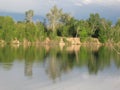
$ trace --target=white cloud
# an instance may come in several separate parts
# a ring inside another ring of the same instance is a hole
[[[114,5],[118,4],[118,5],[120,4],[120,0],[0,0],[0,10],[6,11],[19,12],[23,12],[28,9],[32,9],[37,11],[37,10],[42,8],[42,9],[46,10],[45,9],[50,7],[51,6],[55,4],[59,6],[62,5],[62,6],[65,5],[63,6],[68,5],[74,5],[79,6],[93,4],[108,5]]]
[[[89,4],[94,2],[91,0],[83,0],[84,5],[85,4]]]
[[[0,0],[0,11],[8,12],[12,12],[23,13],[28,10],[31,9],[38,13],[45,13],[46,10],[50,8],[49,7],[55,3],[55,0]]]
[[[120,0],[75,0],[73,1],[74,5],[79,6],[87,5],[91,4],[95,4],[96,6],[96,4],[99,5],[111,6],[112,5],[119,5],[120,4]]]
[[[120,0],[0,0],[0,11],[12,12],[16,12],[23,13],[28,10],[30,9],[34,10],[36,14],[41,14],[45,15],[51,7],[55,4],[59,7],[62,8],[64,8],[62,9],[71,13],[78,12],[76,11],[78,7],[78,6],[82,7],[83,6],[87,7],[86,8],[91,5],[95,7],[95,9],[97,5],[103,5],[107,7],[110,7],[114,5],[114,6],[118,6],[118,8],[120,8],[119,3],[120,5]],[[77,7],[75,7],[76,5]]]
[[[7,11],[18,12],[22,12],[28,9],[35,9],[38,2],[37,0],[0,0],[0,10]]]
[[[78,2],[80,3],[75,3],[76,6],[82,6],[82,3]]]

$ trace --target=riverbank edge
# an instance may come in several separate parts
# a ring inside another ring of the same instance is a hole
[[[62,46],[69,45],[79,45],[90,46],[88,45],[92,46],[93,44],[93,46],[97,45],[98,46],[103,46],[101,45],[107,46],[120,45],[120,43],[114,43],[109,41],[105,43],[101,43],[97,38],[89,38],[83,42],[81,42],[80,38],[72,37],[59,37],[59,38],[54,40],[47,37],[46,39],[41,41],[39,40],[34,41],[32,42],[26,39],[24,39],[21,43],[19,40],[15,39],[9,42],[7,42],[4,40],[0,40],[0,45],[7,45],[5,44],[14,45],[23,45],[27,46],[36,45],[58,45]]]

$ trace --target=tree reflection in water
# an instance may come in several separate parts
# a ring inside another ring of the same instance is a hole
[[[80,46],[76,48],[75,46],[69,47],[64,47],[62,50],[56,46],[53,47],[47,46],[47,48],[43,47],[45,46],[32,46],[25,48],[21,46],[18,48],[14,48],[10,46],[0,47],[0,69],[1,67],[8,70],[10,70],[11,69],[15,61],[24,62],[24,71],[25,76],[30,76],[34,75],[32,70],[33,70],[32,68],[35,62],[36,63],[40,63],[44,64],[44,69],[45,71],[52,80],[55,80],[60,77],[64,73],[70,72],[72,69],[76,67],[80,69],[83,67],[87,67],[90,74],[96,74],[100,71],[105,69],[106,67],[110,67],[111,63],[115,62],[114,63],[117,68],[119,68],[120,66],[120,55],[116,53],[115,52],[114,50],[108,47],[102,47],[95,49],[91,48],[93,47],[86,46],[88,47],[82,46],[80,48]]]

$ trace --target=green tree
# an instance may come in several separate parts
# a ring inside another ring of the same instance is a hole
[[[111,36],[111,25],[112,25],[111,21],[105,20],[107,19],[102,18],[100,22],[99,29],[99,37],[98,35],[99,40],[103,43],[108,42],[106,41],[110,40]]]
[[[3,34],[3,30],[4,26],[3,28],[4,20],[5,17],[4,16],[0,16],[0,38],[1,40],[3,35],[1,34]]]
[[[115,26],[120,27],[120,18],[119,18],[116,23]]]
[[[36,34],[37,34],[35,25],[33,24],[35,23],[26,23],[25,32],[25,39],[29,40],[30,41],[35,41],[36,39]]]
[[[113,26],[111,33],[112,31],[112,36],[111,36],[113,40],[113,41],[117,43],[118,42],[120,42],[120,19],[118,19],[114,27]]]
[[[81,20],[77,21],[74,23],[75,27],[74,25],[76,33],[76,37],[80,36],[78,37],[83,38],[88,36],[89,27],[88,23],[84,20]]]
[[[97,12],[96,14],[90,14],[90,16],[88,20],[89,26],[90,29],[89,34],[94,37],[98,37],[99,28],[100,22],[100,16]]]
[[[36,23],[36,34],[38,39],[43,40],[45,39],[46,35],[46,30],[45,32],[46,28],[45,30],[45,25],[39,21],[37,22]]]
[[[60,20],[63,25],[67,25],[71,22],[70,21],[73,17],[68,13],[62,13],[61,18]]]
[[[7,16],[5,17],[4,18],[2,24],[2,35],[1,35],[3,40],[7,41],[8,42],[12,40],[13,39],[14,39],[15,25],[14,21],[11,17]]]
[[[25,32],[26,24],[23,22],[17,22],[15,25],[15,36],[19,41],[23,41],[23,40],[25,37]]]

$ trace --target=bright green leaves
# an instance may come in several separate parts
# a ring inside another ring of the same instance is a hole
[[[8,16],[4,17],[1,16],[0,19],[0,30],[1,34],[0,32],[0,38],[6,40],[4,41],[9,41],[13,39],[14,38],[14,34],[15,26],[14,27],[15,24],[12,18]]]

